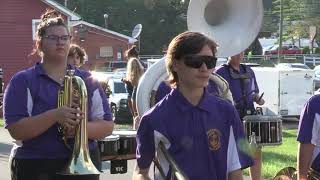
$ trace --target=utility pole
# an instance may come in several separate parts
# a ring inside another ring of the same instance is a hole
[[[103,15],[105,22],[105,28],[108,29],[108,21],[109,15],[108,14],[104,14],[104,17]]]
[[[283,36],[283,0],[280,0],[280,20],[279,35],[279,40],[278,55],[278,61],[280,61],[281,55]]]

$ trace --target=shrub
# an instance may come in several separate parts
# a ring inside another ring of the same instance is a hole
[[[302,52],[304,54],[310,54],[310,49],[307,45],[306,47],[303,47]]]
[[[316,47],[314,53],[316,54],[320,54],[320,47]]]

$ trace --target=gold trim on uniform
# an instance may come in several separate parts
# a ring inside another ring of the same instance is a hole
[[[214,151],[218,150],[221,146],[220,138],[221,134],[221,132],[217,129],[211,129],[207,131],[208,142],[209,148],[210,150]]]

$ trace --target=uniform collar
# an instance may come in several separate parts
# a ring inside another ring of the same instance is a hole
[[[36,74],[40,76],[41,75],[47,75],[47,74],[43,68],[42,63],[38,62],[37,62],[34,68],[35,68],[35,70]],[[75,73],[78,73],[75,67],[75,66],[68,64],[67,67],[68,70],[75,70]]]
[[[206,88],[204,89],[204,93],[198,105],[195,106],[190,103],[182,94],[178,89],[174,88],[173,88],[170,93],[170,97],[171,96],[175,97],[175,102],[179,109],[183,112],[190,110],[193,108],[198,108],[205,111],[210,112],[212,108],[212,98],[209,96],[211,96],[208,92]]]

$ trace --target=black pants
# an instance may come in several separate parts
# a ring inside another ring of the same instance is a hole
[[[57,172],[61,171],[66,165],[69,159],[19,159],[13,158],[11,165],[11,180],[74,180],[99,180],[99,175],[92,175],[70,176],[65,176],[57,175]],[[98,148],[94,150],[90,151],[90,156],[92,161],[98,170],[101,171],[101,161],[100,154]]]

